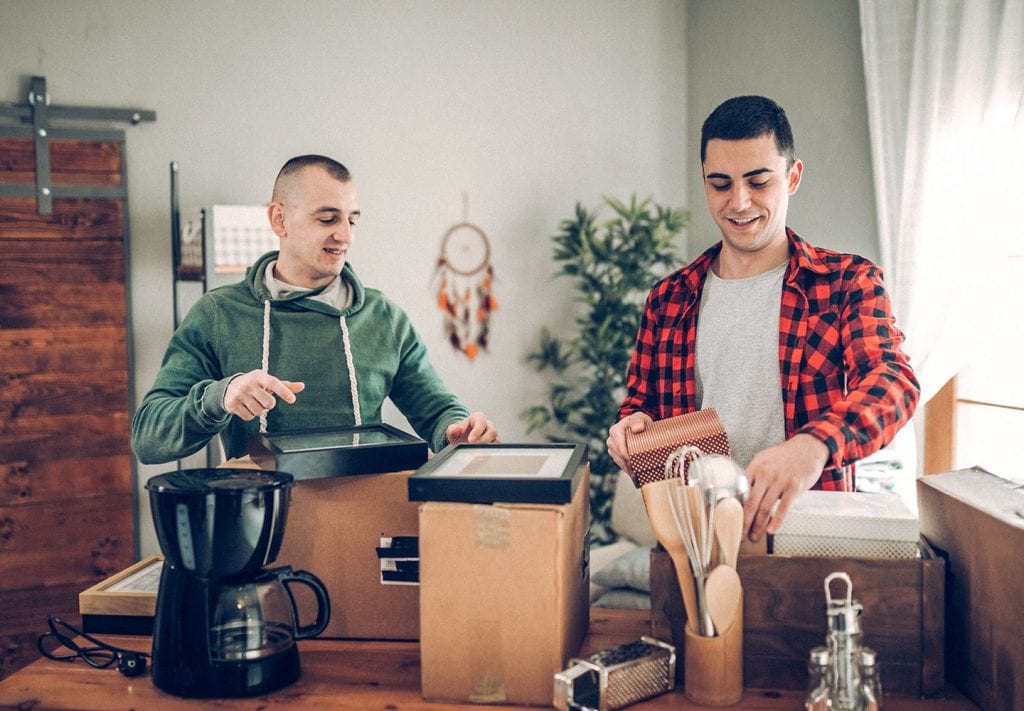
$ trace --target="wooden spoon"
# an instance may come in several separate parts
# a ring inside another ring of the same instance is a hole
[[[705,585],[705,593],[708,609],[717,635],[721,635],[727,632],[735,621],[741,605],[742,585],[738,574],[733,567],[726,565],[717,565],[707,577]]]
[[[738,499],[731,497],[722,498],[716,505],[715,522],[715,535],[719,551],[720,562],[733,568],[737,566],[737,559],[743,535],[743,524],[744,514],[742,505]]]
[[[668,486],[678,485],[678,481],[666,479],[643,484],[641,490],[652,529],[659,542],[668,553],[673,562],[681,591],[687,618],[687,625],[695,634],[699,628],[699,612],[696,597],[695,583],[686,548],[675,522]]]

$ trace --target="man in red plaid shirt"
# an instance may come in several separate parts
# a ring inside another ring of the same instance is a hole
[[[745,96],[727,100],[709,115],[702,128],[701,154],[707,203],[723,239],[687,266],[660,281],[649,294],[627,378],[627,395],[606,441],[612,458],[628,472],[624,431],[642,432],[648,422],[714,407],[729,437],[732,455],[746,470],[752,488],[745,504],[745,529],[753,542],[778,529],[796,497],[807,488],[854,491],[853,463],[882,448],[914,414],[920,388],[901,345],[904,337],[895,324],[880,268],[866,259],[811,246],[785,225],[789,198],[799,188],[803,165],[795,156],[791,127],[782,108],[765,97]]]

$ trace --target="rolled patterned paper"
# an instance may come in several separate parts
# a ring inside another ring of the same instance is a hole
[[[626,447],[632,480],[638,489],[647,483],[664,479],[666,462],[672,453],[684,446],[692,446],[706,454],[718,454],[729,456],[730,450],[728,437],[715,410],[708,408],[702,410],[653,422],[639,433],[626,432]],[[687,456],[683,461],[684,471],[690,460]]]

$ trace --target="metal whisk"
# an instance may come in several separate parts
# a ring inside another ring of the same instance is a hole
[[[685,446],[667,456],[665,467],[665,480],[674,480],[668,488],[674,521],[686,550],[695,583],[695,590],[698,609],[698,631],[703,636],[712,636],[716,634],[706,600],[706,580],[710,568],[714,525],[715,506],[707,504],[699,467],[693,465],[703,453],[697,447]],[[693,460],[687,473],[686,466],[688,458]]]

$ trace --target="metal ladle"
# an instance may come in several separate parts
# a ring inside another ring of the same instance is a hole
[[[703,454],[692,461],[689,466],[692,470],[695,466],[699,469],[696,478],[700,481],[706,503],[713,506],[717,501],[727,497],[736,497],[742,504],[749,494],[749,481],[743,468],[730,457],[716,454]]]

